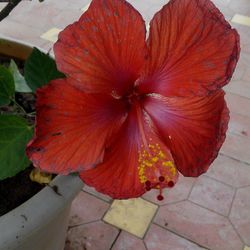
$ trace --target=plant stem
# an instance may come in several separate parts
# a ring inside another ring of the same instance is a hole
[[[20,0],[10,0],[8,4],[0,11],[0,21],[1,21],[8,16],[11,11],[22,1]]]
[[[25,109],[18,103],[17,102],[13,97],[12,99],[11,99],[14,104],[17,108],[21,110],[21,113],[18,113],[17,111],[16,115],[20,115],[24,117],[28,122],[29,120],[30,119],[35,118],[36,112],[33,112],[27,113]],[[34,125],[32,122],[31,128],[35,126]]]
[[[28,115],[28,114],[22,106],[16,102],[17,101],[13,98],[12,100],[16,106],[20,109],[22,110],[20,111],[22,111],[24,115]]]

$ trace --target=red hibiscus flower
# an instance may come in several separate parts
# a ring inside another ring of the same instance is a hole
[[[80,172],[80,176],[85,183],[114,198],[127,198],[140,196],[148,190],[155,187],[161,191],[157,199],[162,199],[161,192],[164,187],[171,187],[176,183],[179,172],[185,176],[198,176],[205,172],[216,157],[225,138],[229,117],[229,112],[226,105],[222,88],[230,80],[239,57],[239,37],[236,31],[227,23],[219,10],[208,0],[172,0],[155,15],[150,24],[150,31],[147,41],[145,24],[140,14],[125,0],[93,0],[87,12],[83,14],[79,20],[62,31],[54,48],[58,68],[67,75],[66,79],[54,80],[37,92],[37,112],[36,135],[27,148],[28,155],[35,165],[45,171],[66,174],[73,172]]]

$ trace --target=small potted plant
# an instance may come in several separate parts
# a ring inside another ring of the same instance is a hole
[[[43,172],[66,175],[78,172],[83,182],[116,199],[125,199],[138,197],[152,189],[158,189],[158,200],[163,200],[162,189],[173,187],[177,181],[179,172],[185,176],[197,177],[206,171],[216,157],[225,138],[229,119],[229,112],[224,97],[224,92],[221,88],[230,81],[238,60],[240,51],[238,32],[230,26],[221,13],[210,0],[172,0],[161,9],[152,19],[147,41],[145,23],[140,14],[126,0],[93,0],[89,8],[78,21],[66,27],[60,34],[54,48],[56,64],[61,73],[54,67],[57,76],[43,79],[42,85],[36,74],[30,78],[28,73],[25,78],[30,88],[36,92],[36,118],[34,135],[27,145],[26,152],[33,165]],[[47,63],[41,63],[40,68],[50,68]]]
[[[35,48],[34,49],[29,45],[6,38],[0,38],[0,58],[1,62],[0,71],[0,142],[1,146],[0,153],[0,198],[1,202],[0,207],[0,250],[13,249],[49,249],[54,250],[63,248],[71,202],[81,189],[83,184],[77,176],[57,176],[52,180],[52,175],[38,171],[33,168],[25,153],[26,144],[32,137],[34,132],[35,110],[35,90],[45,84],[51,79],[59,77],[64,77],[63,73],[58,72],[54,61],[50,56]],[[19,72],[18,65],[24,75]]]

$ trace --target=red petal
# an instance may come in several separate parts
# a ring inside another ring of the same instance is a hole
[[[119,101],[105,95],[93,94],[87,94],[75,88],[65,80],[55,80],[45,87],[37,91],[37,111],[36,130],[34,139],[30,142],[27,148],[27,152],[28,156],[35,165],[45,171],[50,172],[65,174],[91,168],[102,161],[105,145],[113,131],[120,126],[124,115],[124,109]]]
[[[198,176],[203,173],[206,172],[209,166],[216,157],[221,146],[224,141],[229,119],[229,112],[224,100],[224,91],[216,91],[215,93],[205,97],[195,97],[191,98],[183,97],[176,97],[168,98],[160,96],[149,97],[144,101],[145,109],[149,114],[158,128],[163,140],[168,144],[176,164],[177,169],[185,176]]]
[[[146,50],[145,35],[146,31],[144,22],[140,14],[129,4],[123,0],[93,0],[89,8],[78,21],[68,27],[60,33],[59,38],[54,47],[57,64],[59,69],[69,77],[75,80],[74,84],[88,92],[103,92],[107,93],[114,92],[119,95],[125,93],[134,83],[138,76],[139,70],[144,62],[144,57]]]
[[[100,192],[107,194],[112,197],[118,199],[123,199],[137,197],[141,195],[151,188],[156,188],[161,189],[168,186],[171,182],[176,183],[178,176],[178,172],[173,164],[173,160],[169,151],[164,144],[160,141],[147,117],[142,117],[142,114],[139,108],[131,111],[126,121],[117,135],[110,147],[106,149],[105,155],[103,163],[99,165],[95,168],[90,170],[84,171],[80,175],[85,183],[96,188]],[[159,181],[159,177],[164,177],[164,180]]]
[[[148,41],[150,58],[144,70],[140,85],[141,92],[148,93],[158,93],[165,96],[202,96],[223,86],[228,83],[232,75],[239,57],[240,48],[239,41],[239,36],[236,30],[231,28],[221,13],[210,0],[171,0],[163,9],[156,14],[151,22],[150,35]]]

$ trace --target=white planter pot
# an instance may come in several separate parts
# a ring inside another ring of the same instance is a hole
[[[41,191],[20,206],[6,214],[0,217],[0,250],[62,250],[64,246],[65,238],[68,224],[68,220],[71,203],[74,198],[81,189],[83,184],[79,177],[69,175],[71,176],[58,176],[51,182],[50,186],[56,185],[58,188],[58,192],[62,195],[58,195],[52,188],[48,187],[43,188]]]
[[[41,191],[20,206],[6,214],[0,217],[0,250],[63,250],[68,223],[68,219],[71,203],[74,198],[84,185],[78,176],[69,175],[71,176],[58,176],[51,182],[50,186],[56,185],[61,195],[56,194],[52,188],[48,187],[43,188]],[[6,37],[0,37],[0,53],[13,57],[22,59],[26,59],[32,50],[32,46],[23,43]]]

